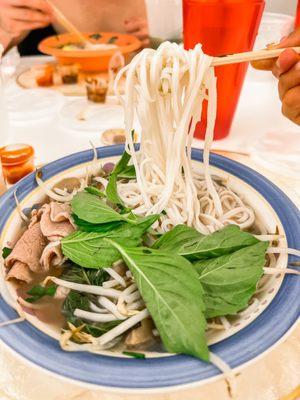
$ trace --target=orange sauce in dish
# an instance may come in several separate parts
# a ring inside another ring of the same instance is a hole
[[[11,145],[8,145],[0,148],[0,156],[2,164],[3,174],[5,179],[8,184],[13,184],[17,182],[24,177],[30,173],[34,171],[34,150],[31,146],[24,144],[15,144]]]

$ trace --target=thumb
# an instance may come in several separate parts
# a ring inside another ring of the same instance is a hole
[[[300,28],[293,32],[289,35],[281,39],[281,40],[278,44],[274,45],[274,44],[267,46],[267,48],[272,49],[294,47],[300,46]],[[272,70],[274,74],[280,72],[278,71],[279,63],[276,67],[276,59],[272,58],[273,59],[268,59],[256,61],[251,62],[251,64],[255,69],[264,70]],[[284,70],[286,68],[285,64],[283,66]],[[285,63],[286,62],[284,60],[283,63]]]
[[[281,53],[276,62],[272,70],[273,74],[277,77],[288,71],[300,60],[300,56],[292,49],[286,49]]]

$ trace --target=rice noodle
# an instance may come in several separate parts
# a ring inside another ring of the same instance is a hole
[[[212,57],[205,56],[199,44],[192,50],[186,51],[175,43],[165,42],[156,50],[145,49],[133,58],[132,62],[118,73],[115,83],[115,91],[124,105],[126,140],[126,150],[130,153],[136,173],[136,181],[118,182],[118,193],[126,205],[133,208],[136,215],[149,215],[166,211],[156,229],[163,233],[179,223],[194,227],[202,233],[208,234],[230,223],[239,225],[243,229],[250,227],[254,222],[255,218],[253,210],[244,204],[240,197],[222,184],[212,179],[209,168],[209,153],[213,137],[213,132],[216,113],[216,79],[211,65]],[[192,165],[191,156],[191,147],[194,129],[201,115],[202,102],[208,98],[207,129],[204,150],[204,173],[199,174]],[[136,113],[142,128],[140,152],[136,152],[132,137],[133,121]],[[124,99],[119,95],[118,84],[126,72],[126,78]]]

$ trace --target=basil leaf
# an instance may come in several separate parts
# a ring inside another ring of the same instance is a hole
[[[77,215],[81,219],[88,222],[96,224],[117,221],[121,221],[126,219],[102,200],[98,197],[89,193],[83,192],[78,192],[74,197],[71,204],[73,213]]]
[[[6,247],[5,246],[2,250],[2,258],[5,259],[10,255],[13,249]]]
[[[135,179],[136,177],[136,173],[134,165],[129,165],[122,171],[118,174],[118,178],[125,179]]]
[[[127,351],[123,351],[122,354],[136,359],[145,359],[146,357],[144,353],[134,352]]]
[[[265,254],[269,244],[268,242],[261,242],[244,248],[230,254],[208,260],[199,261],[194,264],[195,268],[199,275],[199,279],[204,289],[204,299],[206,307],[206,317],[208,318],[236,313],[246,307],[250,299],[255,292],[257,283],[263,273],[263,268],[265,264]]]
[[[153,244],[152,248],[157,249],[161,249],[167,251],[174,251],[178,252],[183,245],[190,243],[194,243],[198,241],[203,235],[193,228],[186,226],[188,225],[179,224],[169,231],[164,234]]]
[[[124,151],[122,155],[122,156],[118,162],[115,166],[112,172],[112,174],[118,175],[119,174],[126,169],[131,158],[130,154],[125,151]]]
[[[106,194],[108,201],[109,201],[114,204],[123,206],[124,207],[125,206],[124,203],[120,197],[119,197],[117,189],[117,175],[114,173],[112,173],[109,178],[108,184],[106,188]]]
[[[65,315],[66,319],[73,323],[74,322],[70,321],[73,317],[74,310],[78,308],[83,310],[88,311],[90,310],[89,301],[90,301],[88,297],[86,294],[77,292],[72,290],[71,290],[65,300],[62,307],[62,313]]]
[[[119,38],[116,36],[112,36],[112,37],[108,39],[107,44],[111,44],[115,43],[115,41]]]
[[[141,248],[129,248],[108,239],[104,239],[113,245],[120,253],[124,261],[133,274],[135,281],[159,332],[165,347],[169,352],[189,354],[200,358],[207,361],[209,357],[205,334],[206,321],[204,317],[204,313],[203,290],[196,273],[189,261],[180,256],[158,250],[140,247]]]
[[[35,285],[37,286],[33,286],[29,291],[28,289],[27,294],[31,295],[32,297],[27,298],[26,301],[32,303],[41,299],[42,297],[47,296],[53,297],[55,295],[57,287],[57,285],[51,285],[47,287],[46,287],[39,285]]]
[[[259,242],[254,236],[247,232],[241,231],[239,227],[235,225],[229,225],[220,230],[208,235],[203,235],[195,230],[194,228],[190,228],[183,225],[180,225],[172,230],[165,234],[155,243],[155,247],[170,251],[174,251],[179,254],[191,260],[198,260],[217,257],[225,254],[229,254],[244,247],[250,246]]]
[[[99,33],[95,33],[88,36],[92,39],[93,39],[97,40],[101,38],[103,36]]]
[[[91,232],[108,232],[114,229],[115,229],[123,224],[125,224],[125,222],[120,221],[106,222],[108,223],[98,224],[93,224],[89,222],[83,220],[76,216],[76,214],[73,214],[72,216],[75,223],[79,229],[80,231]]]
[[[97,269],[99,270],[83,268],[74,264],[68,263],[64,268],[60,278],[64,280],[76,283],[84,284],[101,286],[105,281],[109,279],[109,274],[103,269]]]
[[[100,198],[104,198],[105,196],[105,194],[96,187],[94,186],[89,186],[84,189],[84,190],[89,193],[100,197]]]
[[[112,203],[118,205],[122,205],[124,208],[124,204],[121,198],[119,197],[117,189],[117,182],[118,178],[126,178],[130,179],[135,178],[135,169],[133,165],[129,166],[127,165],[130,160],[131,156],[125,151],[119,161],[115,166],[109,178],[109,181],[106,190],[106,195],[108,200]]]
[[[111,231],[98,233],[94,232],[85,232],[77,231],[62,239],[61,243],[63,254],[75,263],[86,268],[99,268],[108,267],[114,262],[120,259],[120,256],[117,250],[109,243],[103,240],[105,237],[110,238],[121,244],[127,245],[131,247],[139,245],[142,241],[142,236],[160,216],[154,215],[145,218],[134,225],[127,223]]]
[[[94,224],[104,224],[112,222],[121,221],[125,221],[129,223],[134,224],[139,223],[139,218],[132,218],[131,210],[126,209],[122,211],[127,213],[126,214],[117,212],[104,201],[97,196],[89,193],[83,192],[78,192],[74,197],[71,204],[73,213],[78,217],[79,221],[82,220],[89,223]],[[81,224],[82,226],[85,224]]]

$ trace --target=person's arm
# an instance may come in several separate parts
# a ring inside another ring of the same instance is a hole
[[[253,62],[252,64],[254,68],[264,70],[270,70],[277,79],[278,77],[278,90],[280,99],[282,103],[282,113],[293,122],[300,125],[300,55],[291,49],[287,49],[279,56],[277,60],[268,60]],[[285,38],[281,40],[279,45],[275,46],[276,48],[295,47],[300,46],[300,29],[298,29]]]
[[[3,45],[5,50],[6,50],[22,41],[30,31],[36,29],[44,27],[50,24],[53,18],[50,7],[45,0],[0,0],[0,41]]]

